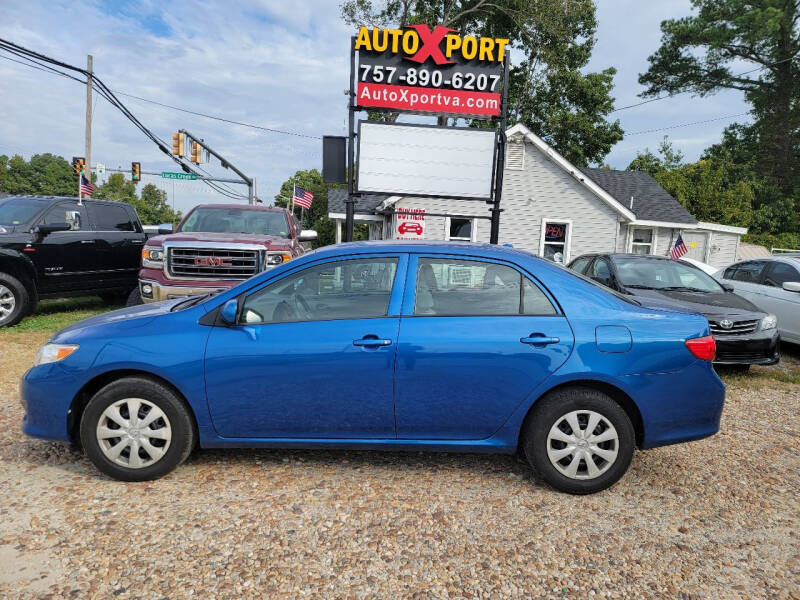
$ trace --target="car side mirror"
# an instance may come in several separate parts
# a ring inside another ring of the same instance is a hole
[[[317,231],[313,230],[301,230],[298,240],[302,242],[305,241],[309,241],[316,240],[318,236]]]
[[[172,234],[174,230],[174,229],[173,225],[169,223],[164,223],[166,224],[162,224],[158,225],[158,234],[161,235],[165,235]]]
[[[787,281],[782,284],[782,288],[787,291],[793,292],[800,293],[800,282]]]
[[[62,223],[58,223],[44,224],[38,226],[37,231],[41,235],[45,236],[55,232],[66,231],[72,230],[69,224],[65,222]]]
[[[730,284],[726,283],[722,283],[721,285],[726,292],[733,292],[734,290],[734,286]]]
[[[220,317],[224,324],[231,326],[236,325],[238,310],[238,299],[232,299],[225,302],[220,310]]]

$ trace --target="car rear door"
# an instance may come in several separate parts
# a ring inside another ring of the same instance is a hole
[[[86,202],[96,233],[96,251],[102,272],[97,281],[97,287],[116,288],[135,287],[141,260],[141,251],[146,237],[142,230],[134,210],[130,205],[114,202]]]
[[[800,293],[783,289],[783,282],[800,282],[800,268],[790,263],[777,261],[770,261],[765,271],[758,301],[758,307],[767,312],[775,314],[778,319],[778,329],[784,338],[800,344]]]
[[[400,330],[396,372],[395,406],[398,439],[482,439],[491,436],[540,383],[563,364],[573,348],[574,340],[570,326],[553,299],[538,283],[511,264],[464,256],[413,256],[409,264]]]
[[[346,260],[333,259],[299,269],[242,297],[239,326],[215,326],[208,339],[205,363],[207,399],[215,430],[223,437],[268,439],[285,438],[358,438],[391,439],[395,437],[394,392],[394,370],[400,309],[407,254],[373,255]]]

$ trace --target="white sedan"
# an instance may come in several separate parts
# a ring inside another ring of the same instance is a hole
[[[783,256],[777,255],[735,263],[713,275],[721,282],[732,285],[736,293],[746,298],[763,311],[775,314],[778,319],[778,329],[782,340],[800,345],[800,256]]]

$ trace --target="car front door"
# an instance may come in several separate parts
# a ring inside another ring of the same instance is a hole
[[[782,336],[787,340],[796,343],[800,343],[800,293],[783,289],[783,283],[788,282],[800,282],[800,268],[790,263],[778,261],[773,261],[767,266],[757,303],[763,311],[775,314],[778,319],[778,328]]]
[[[31,244],[33,259],[39,272],[40,289],[41,293],[53,293],[84,289],[91,286],[92,279],[96,277],[97,259],[94,244],[94,233],[91,229],[85,207],[76,203],[62,202],[53,206],[44,213],[36,226],[49,225],[68,225],[70,230],[48,233],[35,233],[35,238]]]
[[[414,256],[409,263],[397,359],[396,398],[397,437],[401,439],[482,439],[492,436],[540,383],[564,363],[572,350],[574,339],[570,326],[555,304],[537,283],[512,265],[464,257]]]
[[[402,289],[394,280],[404,281],[407,254],[327,261],[298,270],[247,294],[240,300],[239,320],[235,326],[216,326],[210,334],[206,352],[206,391],[215,431],[226,438],[395,438],[393,386]]]

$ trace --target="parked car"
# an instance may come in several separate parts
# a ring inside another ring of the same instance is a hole
[[[124,300],[136,286],[141,251],[146,238],[134,207],[125,203],[88,200],[79,205],[76,198],[30,196],[13,196],[0,199],[0,327],[13,325],[34,312],[40,299],[84,295],[98,295],[108,302]]]
[[[25,411],[23,429],[30,436],[80,443],[95,465],[110,477],[130,481],[150,480],[168,473],[184,460],[194,447],[303,447],[515,453],[519,447],[545,480],[560,490],[578,494],[596,492],[614,484],[628,468],[635,446],[643,449],[707,437],[718,431],[725,390],[711,365],[716,346],[704,316],[650,308],[529,253],[502,247],[462,243],[363,242],[326,247],[276,267],[217,295],[174,300],[123,309],[94,317],[61,330],[42,349],[20,385]]]
[[[714,275],[719,269],[701,261],[687,257],[688,256],[682,256],[680,260],[690,264],[698,268],[708,275]]]
[[[717,273],[716,278],[733,288],[736,293],[746,298],[761,310],[776,314],[778,321],[778,330],[783,340],[800,344],[800,255],[776,255],[756,260],[750,260],[736,263]]]
[[[186,215],[174,232],[150,238],[142,252],[142,267],[139,277],[139,293],[132,296],[128,305],[223,291],[252,276],[281,264],[305,253],[307,249],[303,243],[317,238],[317,233],[312,230],[302,230],[299,220],[288,211],[277,207],[242,205],[213,204],[196,206]]]
[[[752,303],[692,265],[660,256],[627,254],[599,254],[581,256],[571,262],[569,267],[619,292],[632,297],[644,305],[699,313],[708,318],[710,329],[717,342],[716,364],[733,365],[745,371],[752,364],[773,364],[779,361],[779,338],[776,315],[763,312]]]

